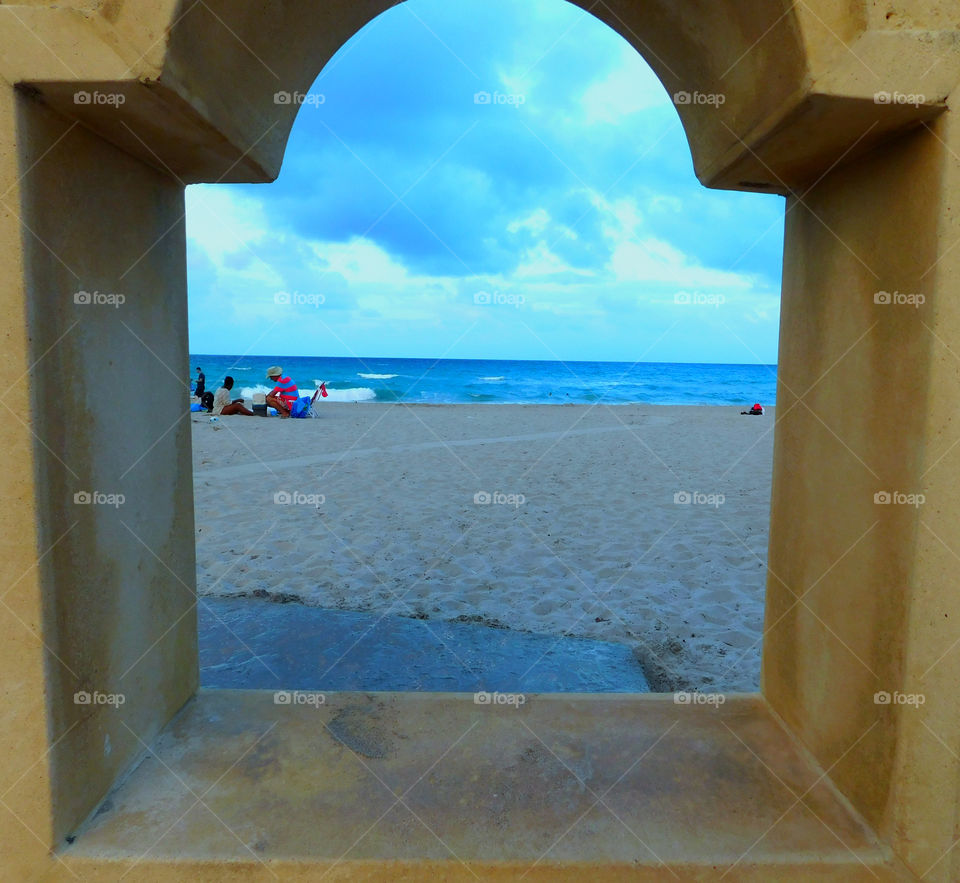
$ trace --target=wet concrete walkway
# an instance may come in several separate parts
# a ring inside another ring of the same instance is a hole
[[[443,622],[279,603],[254,598],[235,599],[205,598],[199,603],[201,685],[214,688],[355,691],[411,691],[532,693],[553,692],[649,692],[643,672],[627,645],[588,639],[526,633],[479,624]]]

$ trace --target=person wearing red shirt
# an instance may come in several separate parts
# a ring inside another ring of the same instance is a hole
[[[271,366],[267,372],[267,378],[274,382],[275,386],[266,396],[267,405],[276,409],[280,418],[290,418],[292,405],[299,397],[298,389],[289,376],[283,376],[281,366]]]

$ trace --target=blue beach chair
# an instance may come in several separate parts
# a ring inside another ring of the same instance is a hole
[[[305,396],[299,398],[291,407],[291,418],[306,418],[317,417],[313,407],[317,397],[321,391],[317,389],[312,398]]]

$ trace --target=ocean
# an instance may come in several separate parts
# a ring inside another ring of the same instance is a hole
[[[192,379],[196,380],[196,368],[203,367],[207,390],[215,391],[227,374],[234,377],[236,391],[245,398],[272,388],[264,374],[269,365],[280,365],[306,395],[324,381],[329,394],[327,401],[362,402],[451,403],[624,404],[637,403],[679,405],[771,405],[775,403],[776,365],[732,364],[585,362],[560,362],[556,361],[238,356],[198,354],[191,356]]]

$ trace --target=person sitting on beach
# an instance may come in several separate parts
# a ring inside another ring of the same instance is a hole
[[[742,415],[748,414],[750,415],[761,416],[764,414],[764,410],[763,406],[759,403],[755,403],[749,411],[741,411]]]
[[[266,396],[267,405],[276,409],[278,414],[282,418],[290,418],[292,405],[299,397],[298,389],[289,376],[283,376],[281,366],[271,366],[267,372],[267,378],[274,382],[275,386]]]
[[[254,412],[245,407],[243,399],[232,400],[231,391],[234,385],[234,379],[228,375],[224,380],[224,384],[215,392],[212,410],[213,415],[229,415],[240,414],[248,416],[254,416]]]

